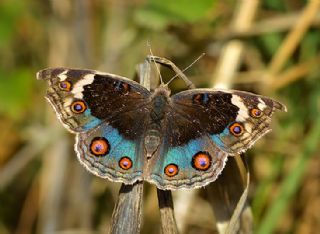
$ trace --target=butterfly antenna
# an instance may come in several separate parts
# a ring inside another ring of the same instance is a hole
[[[181,72],[182,74],[197,62],[206,54],[204,53],[203,53],[189,65],[182,70]],[[180,76],[177,72],[176,75],[171,78],[167,83],[168,86],[173,80],[179,76]],[[188,79],[191,84],[192,82]],[[193,86],[195,85],[193,84],[192,84]],[[186,84],[188,85],[187,82]]]
[[[157,61],[154,59],[153,58],[157,56],[154,56],[152,51],[150,42],[148,40],[147,42],[147,46],[149,47],[149,51],[151,55],[151,56],[148,56],[147,60],[149,57],[151,58],[151,62],[154,62],[155,65],[158,73],[159,75],[160,80],[161,84],[164,84],[163,79],[161,75],[160,70],[157,64]]]
[[[156,56],[147,56],[146,60],[149,61],[153,61],[157,63],[161,64],[164,66],[166,66],[173,70],[186,84],[186,86],[190,89],[194,89],[195,87],[195,86],[183,73],[174,63],[169,60],[168,59]],[[168,86],[168,83],[166,83],[165,86]]]

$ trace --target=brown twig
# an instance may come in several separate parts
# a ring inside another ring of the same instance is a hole
[[[143,182],[138,182],[133,185],[128,185],[122,184],[119,192],[119,196],[115,207],[113,212],[110,230],[109,233],[116,234],[132,234],[139,233],[140,231],[142,212],[143,190]]]
[[[168,233],[173,234],[178,233],[178,231],[174,215],[173,208],[173,204],[172,195],[170,190],[163,190],[157,189],[158,199],[159,206],[160,210],[161,221],[162,233],[166,234]]]

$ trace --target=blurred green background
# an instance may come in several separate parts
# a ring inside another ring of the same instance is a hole
[[[307,1],[295,0],[232,1],[204,0],[199,1],[181,0],[136,0],[130,1],[104,0],[0,0],[0,209],[0,233],[52,233],[56,231],[73,231],[77,233],[105,233],[109,225],[113,207],[116,200],[119,187],[119,183],[111,183],[88,174],[79,164],[73,151],[74,138],[58,122],[49,104],[44,99],[46,84],[36,80],[35,75],[37,71],[46,67],[59,66],[96,69],[129,77],[134,77],[137,64],[142,62],[149,53],[148,41],[154,54],[168,58],[181,68],[187,66],[203,53],[207,54],[184,73],[199,87],[211,87],[223,84],[228,88],[250,91],[275,98],[287,105],[288,113],[275,114],[271,132],[246,153],[251,175],[249,199],[254,217],[254,233],[317,233],[320,228],[320,88],[320,12],[318,0]],[[183,233],[216,233],[212,214],[205,200],[200,195],[190,204],[193,208],[184,216]],[[155,190],[150,185],[145,196],[143,233],[159,233],[159,217]],[[173,86],[178,90],[183,89],[182,82],[176,81]],[[181,217],[178,210],[176,216],[178,223]],[[176,199],[181,199],[182,191]]]

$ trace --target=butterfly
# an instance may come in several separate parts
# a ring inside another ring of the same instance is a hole
[[[247,92],[232,90],[206,89],[189,89],[172,95],[167,84],[161,84],[154,90],[150,91],[138,83],[127,78],[112,74],[89,70],[62,68],[48,68],[37,72],[37,78],[41,80],[47,80],[49,85],[46,97],[53,107],[58,118],[67,129],[76,134],[75,150],[80,163],[89,171],[95,175],[113,181],[132,184],[138,181],[147,181],[164,190],[187,189],[203,187],[217,178],[225,166],[228,156],[233,156],[245,151],[270,130],[271,115],[277,110],[286,111],[286,106],[272,99]],[[149,60],[167,65],[177,72],[176,68],[171,61],[155,56],[147,56]],[[190,87],[190,83],[178,68],[178,73]]]

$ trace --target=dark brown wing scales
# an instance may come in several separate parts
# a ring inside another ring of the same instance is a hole
[[[190,139],[194,139],[200,136],[204,133],[212,135],[213,134],[219,134],[223,132],[228,125],[236,119],[239,108],[231,103],[232,94],[222,92],[206,93],[199,93],[195,92],[189,95],[183,92],[175,95],[172,98],[173,103],[172,110],[168,115],[168,121],[172,126],[170,137],[172,140],[172,146],[176,146],[186,144]],[[180,115],[179,122],[176,123],[177,115]]]
[[[146,98],[144,93],[141,93],[141,87],[138,88],[128,83],[123,81],[107,79],[104,76],[97,74],[92,83],[85,86],[83,91],[84,99],[90,108],[91,110],[91,114],[97,118],[106,120],[113,127],[118,130],[121,135],[127,139],[134,140],[138,136],[142,136],[147,115],[148,115],[148,99]]]
[[[111,79],[106,79],[106,77],[101,75],[95,75],[92,83],[87,85],[83,87],[83,97],[86,102],[90,106],[92,115],[100,119],[107,119],[114,116],[115,112],[123,112],[134,107],[138,107],[145,104],[146,98],[141,94],[140,90],[134,87],[129,84],[122,81],[118,81]]]
[[[142,135],[142,131],[136,132],[137,127],[131,127],[144,123],[140,122],[144,119],[147,104],[150,93],[149,91],[137,83],[128,79],[116,75],[89,70],[84,70],[61,68],[54,68],[52,69],[45,69],[37,73],[38,79],[43,79],[48,80],[49,85],[47,97],[54,108],[58,117],[65,126],[70,130],[76,132],[86,131],[95,127],[103,121],[108,122],[127,138],[133,139],[138,134]]]
[[[217,146],[224,151],[233,154],[245,151],[258,139],[270,130],[271,116],[275,110],[286,110],[283,105],[271,99],[250,93],[238,91],[225,91],[205,89],[194,89],[185,91],[177,94],[172,97],[172,113],[168,114],[168,121],[172,127],[170,135],[173,134],[170,139],[172,139],[172,146],[177,146],[185,144],[192,140],[204,135],[208,135]],[[176,113],[184,117],[185,121],[181,121],[181,117],[178,124],[174,122]],[[183,129],[184,126],[189,130]]]

